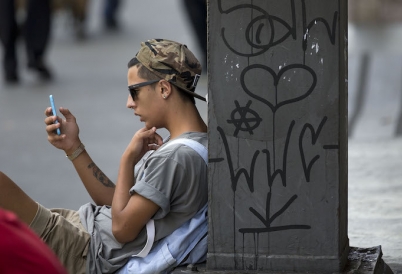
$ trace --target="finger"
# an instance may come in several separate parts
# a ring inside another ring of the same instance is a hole
[[[156,127],[155,129],[155,133],[154,131],[152,135],[151,135],[149,139],[149,143],[156,144],[158,147],[162,145],[163,143],[163,139],[156,131]]]
[[[45,115],[48,116],[53,116],[52,110],[51,107],[49,107],[45,109]]]
[[[147,141],[148,145],[154,145],[158,147],[162,145],[163,143],[162,138],[158,138],[158,135],[157,137],[155,133],[153,137],[152,135],[149,139],[148,137]]]
[[[53,116],[49,116],[46,118],[45,118],[44,122],[45,120],[45,124],[49,125],[52,124],[57,120],[59,121],[60,120],[59,117],[55,116],[51,115]]]
[[[136,132],[136,133],[140,135],[141,134],[149,130],[145,127],[142,128]]]
[[[156,127],[152,127],[152,128],[146,131],[147,132],[148,132],[150,136],[151,136],[156,133]]]
[[[48,138],[47,138],[50,143],[54,144],[54,143],[62,141],[65,137],[65,135],[60,135],[60,136],[55,133],[56,134],[48,135]]]
[[[150,142],[152,142],[158,144],[163,144],[163,138],[156,132],[156,128],[154,126],[151,130],[150,128],[150,132],[152,132],[152,134],[149,134],[149,138]]]
[[[160,146],[161,145],[153,144],[149,144],[148,147],[149,150],[157,150]]]
[[[54,123],[50,124],[46,127],[46,132],[47,130],[48,134],[57,134],[55,133],[57,128],[60,128],[60,123],[52,124]]]
[[[144,128],[139,131],[140,136],[144,139],[148,139],[149,140],[153,139],[154,133],[155,135],[156,128],[154,127],[150,129],[144,129]]]
[[[154,139],[155,144],[159,145],[159,146],[163,144],[163,139],[159,134],[155,132],[154,138],[155,140]]]

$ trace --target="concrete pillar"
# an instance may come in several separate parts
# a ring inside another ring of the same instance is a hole
[[[315,271],[320,273],[340,271],[346,263],[349,247],[347,232],[347,15],[347,0],[209,0],[209,41],[209,188],[210,192],[208,270],[226,270]]]

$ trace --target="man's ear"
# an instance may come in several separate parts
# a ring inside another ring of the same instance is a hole
[[[165,99],[171,94],[172,90],[172,84],[165,80],[162,80],[159,82],[160,86],[160,91],[164,99]]]

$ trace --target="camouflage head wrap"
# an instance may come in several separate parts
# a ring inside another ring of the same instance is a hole
[[[199,99],[206,101],[205,98],[195,93],[195,89],[199,78],[201,74],[201,66],[199,62],[193,54],[187,47],[187,46],[170,40],[162,39],[152,39],[141,43],[141,48],[136,55],[137,60],[144,66],[157,76],[168,81],[183,91]]]

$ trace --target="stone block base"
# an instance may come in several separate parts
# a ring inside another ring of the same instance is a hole
[[[382,259],[382,253],[381,246],[375,246],[377,247],[366,248],[350,247],[348,258],[348,261],[343,271],[338,274],[393,274],[393,272],[390,268]],[[253,273],[255,272],[245,271],[212,271],[206,269],[206,264],[205,263],[201,264],[195,265],[190,265],[186,267],[180,267],[173,271],[173,274],[193,273],[216,274],[232,274]],[[296,272],[263,272],[259,271],[254,273],[266,274],[295,274]],[[308,273],[310,274],[314,273],[309,271]],[[305,274],[299,272],[299,274]],[[324,274],[323,272],[318,274]]]

